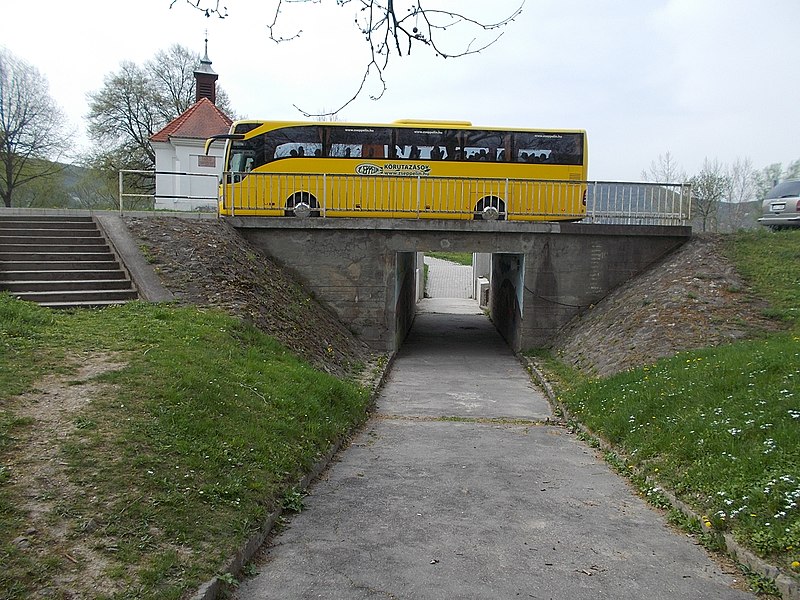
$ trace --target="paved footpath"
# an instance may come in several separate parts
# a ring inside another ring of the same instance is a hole
[[[594,452],[564,429],[545,422],[552,415],[546,399],[531,384],[525,371],[474,302],[423,300],[411,334],[399,352],[373,418],[310,491],[304,511],[292,518],[287,528],[272,539],[256,575],[242,583],[235,595],[238,600],[345,599],[498,599],[527,598],[569,600],[674,599],[735,600],[755,597],[731,587],[734,576],[724,573],[690,538],[670,529]],[[459,314],[439,314],[454,307]]]
[[[473,297],[473,269],[471,265],[466,266],[429,256],[425,256],[424,260],[428,268],[428,275],[426,285],[426,295],[431,298],[454,298],[467,299]]]

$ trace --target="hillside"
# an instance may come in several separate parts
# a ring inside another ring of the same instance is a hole
[[[712,346],[757,335],[761,332],[778,329],[778,323],[763,316],[767,304],[752,294],[729,260],[722,253],[723,236],[707,234],[695,236],[682,247],[649,270],[614,291],[595,306],[571,322],[561,333],[553,348],[554,352],[564,361],[592,376],[607,376],[633,367],[646,365],[681,351]]]
[[[262,255],[223,221],[217,220],[158,217],[139,218],[127,217],[125,221],[132,234],[140,239],[143,250],[164,284],[175,296],[179,304],[220,308],[257,326],[320,370],[339,376],[352,375],[372,358],[370,350],[327,310],[307,294],[287,272]]]
[[[722,237],[718,235],[697,236],[654,268],[615,291],[566,327],[552,349],[565,361],[592,375],[607,375],[686,350],[749,337],[778,326],[762,315],[765,303],[752,295],[722,251]],[[282,269],[261,255],[222,221],[167,217],[127,218],[126,222],[133,234],[141,239],[149,258],[164,282],[181,303],[219,307],[252,322],[321,369],[341,376],[369,359],[369,350],[316,301],[310,298]]]

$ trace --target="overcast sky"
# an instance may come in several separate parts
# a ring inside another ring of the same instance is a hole
[[[499,41],[478,55],[444,60],[419,47],[407,58],[393,57],[385,74],[388,88],[382,100],[372,101],[366,93],[341,113],[343,121],[388,122],[404,118],[471,120],[475,125],[585,129],[589,134],[590,179],[635,181],[658,156],[669,152],[689,175],[699,172],[705,157],[725,163],[749,157],[756,168],[800,159],[800,2],[796,0],[526,0],[522,14],[504,30]],[[368,58],[366,45],[354,24],[356,2],[339,7],[334,0],[322,0],[322,4],[290,5],[280,19],[280,33],[287,37],[302,29],[299,39],[279,45],[269,39],[266,26],[273,19],[275,0],[225,0],[229,15],[227,19],[206,18],[180,0],[170,9],[170,0],[13,0],[0,8],[0,44],[38,69],[48,79],[51,93],[76,129],[85,130],[86,94],[101,89],[104,77],[117,70],[124,59],[142,63],[175,42],[200,53],[207,28],[212,65],[238,114],[249,118],[303,119],[294,104],[312,113],[337,108],[357,90]],[[522,0],[427,0],[426,5],[455,9],[488,22],[510,15]],[[465,30],[444,32],[439,40],[454,52],[479,34]],[[374,94],[381,88],[373,82],[367,89]]]

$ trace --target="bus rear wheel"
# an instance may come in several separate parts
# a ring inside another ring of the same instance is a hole
[[[474,220],[485,220],[489,221],[496,220],[505,220],[506,216],[505,202],[497,197],[491,196],[481,199],[476,205],[474,211]]]
[[[312,217],[320,217],[319,205],[316,198],[311,194],[307,192],[296,192],[289,197],[286,202],[284,216],[292,216],[301,218]]]

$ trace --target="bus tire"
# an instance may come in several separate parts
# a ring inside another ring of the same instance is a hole
[[[311,217],[320,217],[319,205],[317,200],[313,195],[308,192],[295,192],[286,200],[284,215],[289,216],[302,218]]]
[[[474,211],[474,220],[505,220],[506,214],[505,202],[500,197],[490,196],[481,199],[476,205]]]

